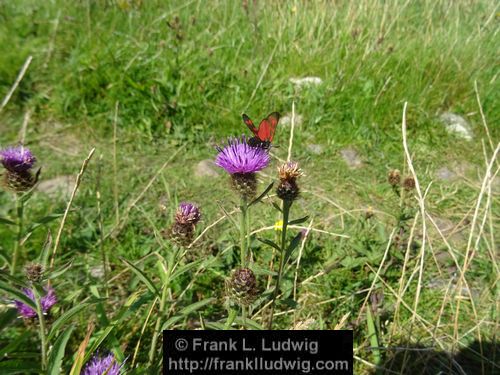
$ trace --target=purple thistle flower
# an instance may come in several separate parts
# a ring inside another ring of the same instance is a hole
[[[176,212],[175,217],[176,222],[180,224],[197,224],[201,217],[201,213],[198,207],[194,204],[187,202],[181,202]]]
[[[0,151],[0,156],[1,162],[6,169],[12,172],[25,172],[31,169],[35,163],[36,159],[29,149],[22,146],[16,147],[9,147]]]
[[[224,169],[231,174],[248,174],[255,173],[267,167],[270,161],[270,158],[267,150],[259,147],[251,147],[247,142],[245,135],[240,138],[230,138],[227,145],[222,150],[219,146],[218,149],[219,153],[216,158],[215,164]]]
[[[54,289],[50,287],[45,288],[46,294],[45,296],[42,296],[40,301],[42,310],[43,313],[47,313],[50,309],[57,301]],[[37,315],[36,311],[26,304],[15,299],[14,303],[20,315],[25,318],[33,318]],[[32,289],[26,289],[26,287],[23,291],[26,296],[32,300],[35,301],[34,293]]]
[[[97,352],[93,357],[88,363],[81,374],[84,375],[100,375],[104,374],[109,375],[120,375],[120,366],[117,362],[112,352],[104,356],[100,357]]]

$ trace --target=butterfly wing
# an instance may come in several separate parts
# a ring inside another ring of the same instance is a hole
[[[257,133],[253,132],[261,141],[265,141],[272,142],[273,140],[276,129],[280,116],[279,112],[272,112],[268,117],[261,121]]]
[[[247,127],[250,129],[255,136],[258,136],[259,129],[256,128],[253,122],[246,114],[242,114],[242,118]]]

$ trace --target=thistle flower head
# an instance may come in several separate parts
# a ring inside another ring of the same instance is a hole
[[[40,302],[43,313],[47,313],[51,308],[58,300],[52,287],[45,288],[46,294],[42,296]],[[26,304],[15,299],[14,303],[20,315],[25,318],[33,318],[37,315],[36,311]],[[32,300],[35,301],[34,293],[32,289],[24,289],[23,291],[26,296]]]
[[[175,214],[175,220],[171,227],[165,231],[165,236],[174,242],[182,246],[188,246],[192,242],[195,231],[195,226],[199,221],[201,217],[200,209],[194,204],[186,202],[182,202],[179,206]]]
[[[400,172],[398,169],[394,169],[394,170],[389,171],[388,176],[388,181],[390,185],[394,187],[399,185],[401,180],[401,177]]]
[[[403,181],[403,185],[404,189],[408,191],[413,190],[416,186],[415,179],[411,176],[407,176]]]
[[[8,171],[15,172],[25,172],[31,169],[35,163],[36,159],[29,149],[22,146],[16,147],[9,147],[0,151],[0,159],[2,164]]]
[[[25,268],[25,273],[28,280],[32,282],[39,282],[41,279],[43,275],[43,267],[41,264],[35,263],[30,263],[32,264],[28,264]]]
[[[245,136],[240,137],[242,138],[230,138],[227,145],[223,148],[217,147],[219,152],[216,158],[215,164],[224,169],[231,174],[253,174],[267,167],[270,161],[270,157],[267,150],[259,147],[253,147],[249,145]]]
[[[112,352],[108,354],[104,356],[102,356],[95,354],[91,360],[87,364],[82,373],[82,375],[120,375],[120,364],[118,364]]]
[[[290,161],[283,164],[279,167],[278,168],[279,178],[282,180],[286,180],[295,179],[303,175],[303,171],[299,168],[299,164],[296,162]]]
[[[200,209],[195,205],[191,203],[187,202],[181,202],[176,212],[175,217],[176,222],[180,224],[197,224],[201,217]]]
[[[1,150],[0,151],[0,161],[7,172],[3,176],[3,184],[7,189],[17,193],[22,193],[32,188],[37,182],[39,170],[34,176],[31,172],[31,169],[35,163],[36,159],[28,148],[21,146],[16,147],[11,147]]]
[[[285,201],[291,202],[297,198],[300,191],[296,181],[298,177],[302,176],[302,172],[297,162],[286,162],[278,168],[280,183],[276,191],[279,198]]]
[[[247,268],[239,268],[234,270],[230,278],[226,282],[226,286],[228,297],[230,302],[238,305],[247,306],[254,302],[258,293],[257,282],[255,275],[251,269]]]

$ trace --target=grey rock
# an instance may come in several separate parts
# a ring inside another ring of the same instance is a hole
[[[455,177],[456,179],[456,173],[446,167],[442,167],[436,171],[436,177],[441,180],[448,181],[453,180]]]
[[[279,123],[284,126],[291,126],[292,117],[292,113],[288,113],[281,117]],[[303,121],[303,116],[299,114],[295,113],[294,122],[295,127],[297,127],[301,125]]]
[[[322,153],[323,153],[323,146],[322,146],[318,144],[308,144],[307,147],[308,151],[309,151],[314,154],[318,155]]]
[[[462,116],[449,112],[445,112],[440,115],[440,121],[444,124],[447,131],[467,140],[472,140],[473,136],[471,128],[468,122]]]
[[[219,176],[219,173],[216,168],[217,168],[214,163],[212,159],[207,159],[200,161],[194,168],[194,173],[196,177],[209,177],[213,178]]]
[[[104,267],[101,265],[97,265],[90,268],[90,275],[95,278],[100,278],[104,277],[105,272],[104,271]]]
[[[353,169],[361,167],[363,164],[356,150],[351,147],[343,148],[340,152],[342,157],[346,163],[349,167],[349,168]]]
[[[297,77],[290,78],[290,82],[291,82],[298,87],[308,86],[315,85],[313,86],[319,85],[324,82],[323,81],[320,77],[316,77],[312,76],[311,77],[295,78]]]
[[[46,194],[52,198],[56,198],[60,197],[66,199],[70,197],[74,187],[75,180],[75,176],[69,175],[63,175],[47,180],[43,180],[38,184],[37,189],[38,191]]]

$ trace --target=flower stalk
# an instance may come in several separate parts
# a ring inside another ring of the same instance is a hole
[[[10,274],[13,275],[15,274],[20,250],[22,246],[22,240],[24,220],[24,201],[21,197],[16,194],[15,196],[16,214],[16,240],[14,244],[13,256],[12,258]]]
[[[243,268],[247,266],[248,257],[247,252],[247,229],[248,221],[247,223],[248,209],[247,201],[246,196],[242,195],[240,205],[240,237],[241,267]]]
[[[381,363],[381,353],[380,353],[378,337],[371,306],[367,306],[366,310],[367,312],[367,326],[371,349],[373,353],[374,360],[374,364],[378,367]],[[377,374],[381,373],[377,369]]]
[[[39,323],[39,334],[41,342],[41,355],[42,371],[46,370],[47,366],[47,344],[46,329],[44,312],[43,310],[41,297],[36,288],[33,286],[33,293],[36,306],[36,312],[38,317]]]
[[[272,329],[273,320],[274,314],[274,309],[277,297],[280,289],[280,285],[282,280],[285,258],[286,250],[286,239],[290,208],[291,208],[293,201],[289,200],[284,200],[282,210],[282,229],[281,234],[280,255],[280,259],[278,273],[275,286],[273,293],[272,298],[270,309],[270,315],[268,323],[268,329]]]
[[[155,324],[154,332],[150,349],[149,356],[149,364],[153,365],[156,353],[156,347],[161,328],[161,323],[165,313],[166,307],[167,298],[169,290],[170,284],[170,280],[175,263],[178,257],[179,253],[179,247],[174,245],[174,255],[171,259],[170,265],[167,262],[167,269],[164,276],[164,280],[160,302],[159,307],[159,312],[158,317]]]

